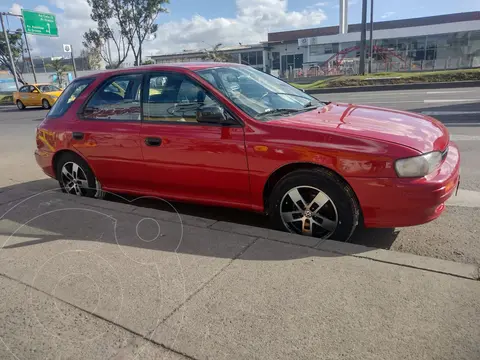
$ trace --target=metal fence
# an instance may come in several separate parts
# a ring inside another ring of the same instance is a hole
[[[480,57],[465,56],[465,57],[448,58],[444,59],[428,60],[415,61],[411,59],[404,61],[397,60],[393,61],[372,61],[372,73],[387,72],[404,72],[427,71],[443,70],[464,69],[480,67]],[[359,74],[359,61],[356,57],[355,59],[346,59],[340,64],[306,65],[301,69],[290,69],[282,74],[281,77],[290,80],[294,79],[311,78],[322,76],[345,75],[355,75]],[[366,70],[368,70],[368,58],[366,64]]]

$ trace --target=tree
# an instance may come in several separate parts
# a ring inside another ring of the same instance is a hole
[[[46,65],[47,67],[52,69],[55,73],[52,77],[56,76],[56,80],[58,83],[59,87],[61,87],[61,89],[66,82],[67,71],[68,72],[72,70],[71,66],[62,64],[63,59],[53,59],[51,63]]]
[[[142,62],[141,65],[151,65],[156,63],[151,59],[148,59],[148,60]]]
[[[212,50],[204,49],[204,54],[203,58],[204,60],[208,60],[216,62],[231,62],[232,60],[231,56],[228,54],[221,51],[220,52],[220,48],[223,44],[219,43],[212,48]]]
[[[14,65],[17,76],[18,81],[24,84],[26,83],[23,77],[22,72],[18,65],[18,61],[21,59],[22,55],[23,48],[22,35],[22,30],[18,29],[16,32],[7,34],[14,61]],[[3,31],[0,35],[0,66],[6,68],[13,75],[13,70],[12,66],[10,62],[7,45]]]
[[[97,30],[90,29],[82,35],[84,39],[83,43],[84,47],[90,51],[94,50],[100,54],[101,58],[105,61],[107,68],[114,69],[119,68],[128,56],[130,49],[130,45],[119,25],[117,19],[117,24],[115,24],[114,14],[111,0],[87,0],[88,4],[92,7],[91,19],[97,23]],[[112,54],[112,47],[113,49],[113,57]]]
[[[101,57],[99,49],[95,48],[85,48],[81,50],[80,56],[81,58],[86,60],[87,64],[86,69],[91,70],[96,70],[100,69],[101,65],[102,57]]]
[[[158,29],[158,24],[154,24],[160,13],[164,13],[168,11],[164,5],[169,3],[169,0],[111,0],[113,5],[114,14],[122,33],[126,38],[134,54],[134,65],[137,66],[142,63],[142,48],[147,36],[155,37]]]

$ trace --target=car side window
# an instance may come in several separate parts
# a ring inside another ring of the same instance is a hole
[[[24,86],[20,88],[19,91],[20,92],[26,93],[29,92],[29,86]]]
[[[145,96],[143,111],[144,121],[175,122],[184,122],[197,123],[197,111],[203,106],[220,105],[205,89],[191,79],[182,74],[168,73],[170,74],[152,75],[148,84],[148,96]]]
[[[129,74],[115,77],[108,80],[101,85],[90,99],[84,108],[83,115],[85,119],[97,120],[120,121],[140,121],[141,113],[140,99],[137,95],[141,87],[142,79],[142,74]]]

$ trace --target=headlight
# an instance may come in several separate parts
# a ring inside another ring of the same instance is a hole
[[[55,100],[58,99],[58,96],[51,95],[50,97]]]
[[[395,162],[395,168],[396,172],[399,177],[421,177],[429,174],[435,170],[440,164],[442,160],[442,156],[441,152],[435,151],[422,155],[410,158],[400,159]]]

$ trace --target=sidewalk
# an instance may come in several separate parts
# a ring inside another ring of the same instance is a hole
[[[480,284],[477,266],[329,241],[321,241],[274,231],[168,212],[137,207],[133,204],[123,204],[69,196],[55,192],[45,192],[30,198],[20,193],[0,194],[0,237],[0,291],[4,298],[0,305],[0,338],[4,345],[0,347],[0,359],[41,359],[52,358],[87,359],[253,359],[480,359]]]

